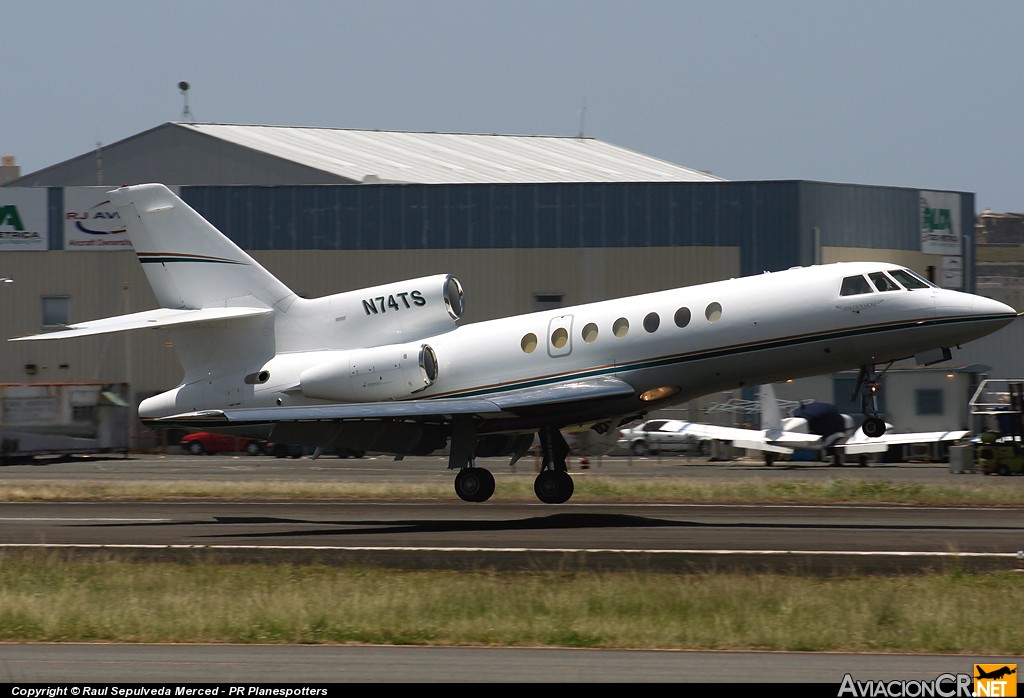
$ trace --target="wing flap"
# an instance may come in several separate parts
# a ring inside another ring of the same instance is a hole
[[[635,394],[633,388],[623,381],[612,378],[597,378],[521,390],[488,397],[425,398],[416,400],[390,401],[300,406],[289,406],[198,411],[165,417],[144,419],[149,426],[184,426],[209,427],[219,424],[263,424],[287,421],[318,421],[396,418],[401,419],[445,420],[457,415],[471,414],[489,416],[553,404],[623,396]]]
[[[49,340],[93,335],[139,329],[164,328],[196,323],[205,323],[271,314],[272,310],[268,308],[246,307],[217,307],[200,309],[175,309],[163,308],[73,324],[65,330],[35,335],[13,338],[8,341]]]
[[[560,404],[590,400],[631,396],[636,392],[631,385],[617,378],[605,376],[533,387],[493,395],[487,398],[504,409],[511,411],[554,404]]]

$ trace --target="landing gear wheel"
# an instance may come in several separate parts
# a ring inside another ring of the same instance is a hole
[[[563,471],[546,470],[537,475],[535,482],[535,493],[540,501],[550,504],[559,504],[568,501],[574,492],[574,483],[568,473]]]
[[[862,427],[864,434],[870,438],[876,438],[882,436],[886,430],[886,424],[881,418],[875,417],[869,417],[864,420]]]
[[[485,468],[469,467],[460,470],[455,479],[455,491],[460,498],[468,502],[484,502],[492,496],[495,488],[494,476]]]

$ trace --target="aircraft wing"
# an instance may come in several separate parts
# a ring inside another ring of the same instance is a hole
[[[918,444],[960,440],[969,434],[967,430],[951,431],[893,433],[887,432],[879,437],[871,438],[866,436],[860,428],[845,442],[836,446],[851,454],[858,454],[883,452],[893,445]]]
[[[14,338],[8,341],[47,340],[60,339],[146,328],[164,328],[177,325],[225,320],[271,314],[272,310],[268,308],[244,307],[216,307],[201,309],[175,309],[163,308],[68,325],[68,329],[42,334]]]
[[[686,422],[680,433],[696,436],[701,439],[731,442],[736,447],[754,450],[766,451],[783,454],[793,454],[793,448],[769,442],[764,431],[759,430],[720,426],[698,423]]]
[[[515,413],[532,409],[575,402],[629,396],[634,394],[634,389],[628,383],[613,377],[600,377],[525,389],[478,397],[427,398],[412,400],[329,404],[325,405],[209,410],[181,414],[168,417],[144,420],[148,424],[154,426],[207,426],[231,424],[265,424],[294,421],[325,421],[394,418],[443,420],[459,414],[493,415]]]

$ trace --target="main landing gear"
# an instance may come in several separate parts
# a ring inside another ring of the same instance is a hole
[[[494,494],[495,481],[491,472],[475,465],[475,453],[477,441],[471,417],[459,415],[453,420],[449,456],[449,469],[458,469],[454,484],[456,494],[463,500],[469,502],[485,502]],[[540,501],[551,504],[564,503],[570,499],[574,491],[574,484],[568,473],[566,459],[571,451],[559,429],[552,425],[539,430],[542,455],[542,469],[535,479],[534,491]],[[516,451],[516,458],[527,450],[528,443]]]
[[[484,468],[469,465],[460,470],[455,479],[455,490],[459,497],[465,501],[472,502],[483,502],[491,497],[495,489],[495,481],[492,473]]]
[[[859,392],[861,400],[861,411],[866,417],[861,427],[865,435],[871,438],[881,437],[886,431],[886,424],[878,415],[876,396],[879,389],[879,381],[883,373],[893,364],[891,361],[881,373],[876,373],[874,365],[866,365],[861,367],[852,399],[856,398]]]
[[[542,468],[535,480],[534,488],[536,496],[544,503],[555,504],[564,503],[570,499],[574,491],[574,484],[567,471],[566,458],[571,451],[559,429],[552,426],[545,426],[539,432],[542,456]]]
[[[492,473],[484,468],[475,467],[476,434],[472,418],[467,415],[458,415],[453,420],[448,469],[459,469],[454,484],[457,495],[463,500],[469,502],[484,502],[493,495],[495,488],[495,481]]]

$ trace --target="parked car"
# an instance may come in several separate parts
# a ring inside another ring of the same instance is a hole
[[[205,432],[199,432],[185,435],[180,442],[182,449],[193,455],[212,455],[217,453],[236,452],[242,452],[253,456],[265,453],[266,444],[264,442],[246,437],[241,437]]]
[[[662,451],[706,455],[709,451],[708,442],[694,435],[683,433],[687,422],[670,419],[653,419],[630,428],[624,428],[619,431],[618,447],[638,456],[655,455]]]

